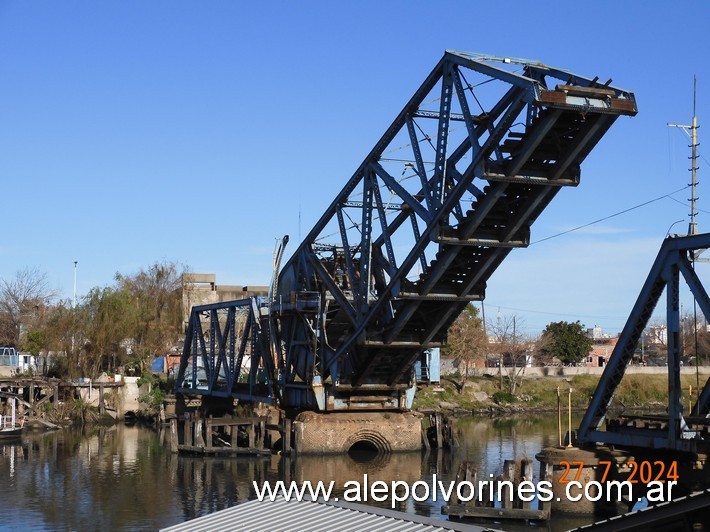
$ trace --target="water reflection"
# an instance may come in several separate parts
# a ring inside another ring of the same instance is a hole
[[[463,418],[458,421],[456,428],[460,444],[458,451],[459,457],[463,460],[475,462],[480,472],[496,475],[501,473],[505,460],[525,458],[532,459],[543,447],[557,445],[557,423],[556,414],[541,414],[537,415],[518,416],[495,419],[476,417]]]
[[[0,445],[0,481],[5,489],[2,525],[9,528],[19,526],[50,530],[134,530],[139,529],[154,530],[223,509],[256,496],[252,482],[303,481],[334,481],[334,495],[342,497],[348,481],[385,481],[426,482],[433,494],[436,487],[434,479],[444,482],[454,480],[460,463],[465,460],[473,461],[481,474],[500,473],[505,459],[531,457],[544,446],[557,443],[556,415],[499,420],[468,418],[460,420],[456,426],[460,448],[453,452],[411,453],[380,455],[366,460],[360,455],[306,456],[288,460],[276,455],[256,458],[222,458],[177,456],[169,452],[167,431],[159,433],[139,426],[119,426],[89,430],[67,430],[46,434],[24,436],[21,442]],[[441,518],[441,508],[445,503],[440,494],[424,502],[406,501],[397,503],[396,510]],[[367,503],[389,508],[392,501],[378,503],[368,499]]]

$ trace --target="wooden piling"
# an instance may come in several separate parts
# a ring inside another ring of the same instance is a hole
[[[185,413],[183,420],[183,429],[185,437],[182,444],[178,444],[178,452],[232,456],[241,455],[270,455],[270,450],[265,447],[264,435],[266,430],[266,417],[242,417],[230,416],[201,418],[198,413],[193,414]],[[247,442],[240,441],[240,428],[247,434]]]
[[[99,389],[99,413],[100,415],[104,415],[106,410],[105,411],[104,394],[104,384],[100,382]]]
[[[441,417],[439,413],[436,413],[435,416],[436,438],[437,441],[436,444],[438,448],[443,448],[443,437],[441,423]]]
[[[207,452],[211,452],[213,445],[213,421],[212,416],[208,416],[210,417],[206,419],[205,424],[206,428],[205,433],[205,447]]]
[[[183,439],[184,445],[189,446],[194,446],[192,420],[192,414],[186,413],[184,418],[183,433]]]
[[[238,446],[238,439],[239,427],[236,423],[231,426],[230,440],[230,444],[232,448],[237,448]],[[236,417],[232,416],[232,420],[236,420]]]
[[[282,418],[282,453],[290,455],[291,453],[291,421],[288,417],[284,416]]]
[[[261,418],[257,426],[258,430],[256,442],[256,448],[264,448],[265,446],[266,422],[264,418]]]
[[[202,435],[202,432],[204,421],[201,417],[195,420],[194,428],[193,445],[196,447],[200,447],[205,448],[205,443],[204,439]]]
[[[549,506],[532,509],[530,503],[522,500],[519,496],[517,486],[524,481],[532,481],[532,461],[523,458],[518,466],[515,460],[505,460],[502,473],[492,482],[485,481],[479,486],[478,475],[472,462],[465,462],[460,465],[456,478],[457,483],[465,481],[471,482],[479,492],[469,502],[461,502],[456,496],[452,497],[450,504],[442,508],[442,513],[460,518],[465,517],[472,517],[480,519],[494,519],[498,521],[544,521],[548,519],[550,513]],[[547,473],[541,469],[541,481],[542,475]]]
[[[501,501],[502,507],[508,509],[513,508],[513,491],[512,486],[507,483],[513,483],[515,479],[515,460],[505,460],[504,465],[502,478],[498,480],[501,481],[506,482],[502,490],[500,490],[502,500]]]
[[[428,438],[427,433],[426,427],[422,426],[421,437],[423,446],[428,453],[431,449],[431,446]]]
[[[171,418],[170,421],[170,449],[172,453],[178,453],[178,437],[177,422],[177,418]]]
[[[254,448],[255,446],[256,440],[255,427],[253,424],[247,427],[248,439],[248,447],[250,448]]]
[[[541,461],[540,464],[540,474],[539,472],[540,481],[547,481],[552,482],[553,478],[553,466],[552,462],[547,462]],[[543,502],[541,499],[539,502],[539,509],[543,511],[549,512],[551,508],[551,502]]]

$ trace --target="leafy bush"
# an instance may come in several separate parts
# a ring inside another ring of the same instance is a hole
[[[138,380],[137,383],[139,387],[147,384],[149,388],[149,391],[139,397],[139,402],[146,404],[148,408],[159,409],[165,398],[173,387],[174,383],[172,379],[164,380],[148,373],[144,373]]]
[[[492,394],[493,401],[499,404],[512,403],[517,401],[516,397],[510,393],[505,391],[498,391]]]

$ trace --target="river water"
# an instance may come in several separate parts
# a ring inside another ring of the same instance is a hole
[[[439,481],[453,480],[462,460],[474,462],[479,474],[500,473],[505,459],[532,457],[543,447],[557,444],[556,414],[498,419],[470,417],[460,419],[456,426],[460,445],[457,450],[422,453],[402,453],[376,457],[368,461],[352,456],[302,457],[286,460],[278,456],[255,458],[210,458],[179,456],[171,453],[167,444],[169,433],[140,426],[118,425],[106,428],[67,429],[51,433],[26,435],[16,443],[0,443],[0,480],[3,488],[0,529],[65,530],[155,530],[226,508],[256,496],[252,482],[287,480],[303,481],[334,480],[338,487],[351,480],[362,481],[366,473],[369,480],[416,482],[421,479],[431,485],[434,473]],[[441,518],[441,507],[446,503],[432,498],[424,502],[407,501],[397,504],[396,510]],[[591,522],[587,519],[553,521],[550,530],[564,530]],[[390,508],[391,501],[378,505]]]

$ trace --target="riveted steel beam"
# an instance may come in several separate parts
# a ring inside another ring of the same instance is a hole
[[[347,409],[342,390],[371,387],[384,393],[382,404],[391,405],[391,391],[409,388],[413,362],[425,347],[445,341],[447,327],[471,300],[483,299],[487,280],[511,250],[529,245],[531,225],[559,188],[578,184],[580,164],[617,115],[635,113],[633,94],[530,61],[503,59],[463,52],[447,51],[344,185],[281,270],[271,303],[207,308],[192,316],[184,351],[185,365],[181,378],[200,393],[224,394],[226,389],[243,397],[271,394],[284,408]],[[209,374],[205,385],[198,377],[198,366]],[[250,317],[240,330],[237,320],[246,311]],[[206,344],[201,327],[210,325]],[[427,108],[430,101],[438,101],[438,110]],[[337,401],[331,393],[338,387]]]

